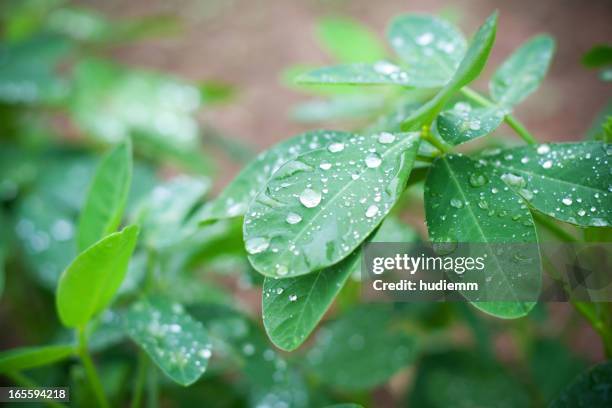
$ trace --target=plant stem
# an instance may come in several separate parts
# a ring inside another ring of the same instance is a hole
[[[138,355],[138,364],[136,381],[134,387],[134,392],[131,404],[131,408],[136,408],[140,407],[142,398],[143,390],[145,383],[146,379],[147,365],[146,355],[141,350]]]
[[[603,343],[605,353],[607,358],[612,358],[612,329],[610,326],[610,303],[595,303],[572,301],[573,306],[587,319],[593,328],[599,335]]]
[[[443,144],[438,139],[431,135],[429,128],[429,126],[423,126],[423,127],[420,133],[420,137],[428,142],[438,149],[441,153],[447,153],[451,150],[448,148]]]
[[[8,372],[3,374],[11,380],[17,385],[21,387],[33,389],[41,388],[40,386],[30,379],[24,375],[18,372]],[[44,403],[51,407],[56,408],[66,408],[66,406],[57,402],[50,400],[43,400]]]
[[[158,408],[158,393],[159,395],[158,385],[157,370],[154,366],[153,368],[149,370],[147,381],[147,408]]]
[[[93,392],[101,408],[109,408],[110,406],[103,389],[100,379],[88,350],[87,343],[87,339],[84,328],[78,328],[77,331],[79,346],[79,354],[89,381]]]
[[[529,144],[536,144],[538,143],[534,136],[515,118],[510,114],[506,114],[504,117],[504,121],[526,142]],[[469,99],[483,106],[488,107],[496,105],[491,101],[468,87],[461,88],[461,93]]]

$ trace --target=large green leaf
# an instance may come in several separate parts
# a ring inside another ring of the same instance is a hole
[[[284,141],[261,153],[239,173],[236,177],[215,200],[206,205],[197,216],[202,221],[240,216],[245,213],[251,200],[265,187],[269,179],[276,170],[284,164],[300,155],[335,142],[344,142],[350,138],[351,134],[345,132],[331,131],[312,131],[303,133]]]
[[[366,63],[358,63],[338,65],[316,69],[303,74],[296,78],[297,82],[303,84],[340,84],[363,85],[396,85],[416,87],[422,87],[419,82],[410,77],[403,67],[387,61],[382,60],[372,64]]]
[[[97,169],[87,195],[80,219],[77,238],[78,250],[82,251],[108,234],[115,231],[120,222],[127,199],[131,182],[132,168],[132,160],[131,143],[128,138],[126,142],[121,143],[105,156]]]
[[[475,79],[482,71],[486,63],[495,39],[497,28],[497,11],[490,16],[474,35],[464,56],[451,79],[446,84],[431,100],[412,113],[402,124],[402,130],[414,130],[418,129],[422,126],[431,123],[443,107],[455,93]]]
[[[272,342],[281,349],[291,351],[300,346],[312,332],[350,276],[359,271],[361,256],[361,248],[357,248],[354,253],[338,264],[310,274],[293,278],[281,279],[266,277],[264,281],[262,297],[263,320],[266,331]],[[417,236],[413,231],[392,218],[386,218],[371,240],[375,242],[413,242]]]
[[[537,89],[544,77],[550,64],[554,51],[555,45],[554,41],[550,36],[540,35],[529,40],[518,49],[500,66],[491,79],[489,86],[491,95],[494,100],[501,105],[506,106],[513,106],[523,101],[526,97]]]
[[[467,49],[466,42],[461,32],[451,24],[441,19],[428,15],[411,14],[397,17],[392,21],[387,34],[388,39],[395,51],[406,64],[406,72],[410,82],[422,87],[436,87],[445,85],[450,79],[459,65]]]
[[[368,136],[353,135],[343,142],[332,142],[318,149],[299,156],[278,169],[250,206],[244,222],[244,237],[251,264],[262,274],[273,277],[288,277],[302,275],[333,265],[345,258],[367,238],[389,212],[403,191],[414,161],[419,144],[418,134],[398,134],[382,133]]]
[[[612,154],[612,145],[598,142],[580,142],[578,143],[544,144],[537,146],[524,146],[502,150],[497,155],[483,157],[488,163],[497,168],[506,184],[521,195],[533,208],[559,220],[582,226],[612,226],[612,212],[610,197],[612,186],[609,158]]]
[[[68,327],[82,327],[97,313],[107,307],[121,284],[126,273],[128,264],[137,240],[139,228],[133,224],[120,232],[111,234],[96,243],[77,256],[61,275],[57,289],[56,302],[58,312],[61,322]]]
[[[436,120],[436,128],[438,133],[443,140],[452,145],[458,145],[488,134],[494,131],[503,121],[505,115],[505,111],[496,106],[488,107],[473,107],[469,102],[461,101],[454,104],[453,108],[444,111],[439,114]]]
[[[75,347],[72,345],[51,345],[53,346],[32,347],[28,347],[12,349],[0,352],[0,373],[16,372],[29,369],[54,363],[65,359],[75,354]]]
[[[317,37],[322,46],[326,49],[331,56],[342,62],[352,63],[353,62],[374,62],[385,58],[386,54],[384,44],[366,27],[348,18],[325,18],[318,21],[316,29]]]
[[[186,387],[198,380],[205,371],[212,353],[208,334],[203,325],[186,313],[180,304],[173,303],[161,298],[153,298],[139,301],[132,306],[125,316],[125,326],[129,335],[138,345],[144,349],[151,358],[170,379]]]
[[[474,302],[475,306],[488,313],[503,318],[513,318],[526,315],[535,303],[524,301],[528,296],[524,288],[537,289],[541,285],[541,267],[536,233],[531,214],[522,199],[509,190],[502,180],[501,175],[493,166],[485,165],[461,155],[449,155],[436,160],[430,169],[425,186],[426,216],[430,240],[434,242],[453,242],[498,244],[525,243],[534,243],[533,247],[519,247],[521,259],[531,260],[529,264],[518,263],[514,253],[506,250],[501,256],[496,249],[481,244],[478,250],[488,257],[486,277],[480,284],[481,293],[487,292],[488,299],[500,299],[504,302]],[[473,299],[471,293],[463,293],[469,301]],[[517,298],[517,302],[507,301]]]
[[[608,407],[612,405],[612,394],[610,390],[612,387],[612,361],[608,361],[599,364],[577,377],[568,388],[557,397],[550,405],[551,408],[589,407],[598,408]]]
[[[327,99],[320,99],[310,100],[300,104],[291,109],[291,114],[292,118],[301,122],[317,122],[333,120],[359,119],[365,121],[382,110],[385,106],[386,98],[382,95],[368,95],[351,95],[347,96],[343,95]]]
[[[416,353],[416,342],[414,338],[403,331],[400,326],[394,324],[393,314],[388,305],[372,305],[359,307],[342,316],[324,327],[317,333],[313,347],[307,352],[307,361],[309,369],[326,384],[349,390],[369,389],[385,382],[394,374],[413,360]]]

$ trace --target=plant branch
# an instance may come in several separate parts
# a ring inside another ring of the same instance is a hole
[[[142,398],[143,390],[146,381],[147,363],[147,358],[144,352],[140,351],[138,355],[138,364],[136,381],[134,387],[134,391],[131,404],[131,408],[136,408],[140,407]]]
[[[110,406],[103,389],[100,379],[88,350],[87,343],[87,339],[84,328],[78,328],[77,331],[79,346],[79,354],[89,381],[93,392],[101,408],[109,408]]]
[[[538,143],[534,136],[513,116],[510,114],[506,114],[504,117],[504,121],[526,142],[529,144],[536,144]],[[461,88],[461,93],[469,99],[483,106],[488,107],[496,105],[491,101],[477,92],[468,87]]]
[[[441,153],[447,153],[451,150],[447,147],[440,141],[431,134],[429,126],[423,126],[423,127],[420,133],[420,137],[428,142],[438,149]]]

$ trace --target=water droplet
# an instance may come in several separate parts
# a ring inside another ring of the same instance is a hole
[[[593,218],[591,221],[591,225],[596,226],[603,227],[608,226],[608,222],[605,220],[601,218]]]
[[[425,46],[431,43],[434,39],[434,35],[429,32],[427,32],[422,34],[416,38],[416,42],[418,45]]]
[[[487,183],[487,177],[482,174],[481,174],[474,173],[470,175],[469,180],[470,185],[474,187],[480,187]]]
[[[332,153],[336,153],[341,151],[344,150],[344,144],[339,142],[333,142],[335,143],[331,143],[328,147],[328,150]]]
[[[570,197],[566,197],[562,199],[562,203],[567,206],[571,205],[573,202],[573,201]]]
[[[253,355],[255,351],[255,347],[250,343],[246,343],[243,347],[242,350],[245,355],[250,356],[248,355]]]
[[[201,358],[205,358],[206,359],[210,358],[212,354],[210,349],[201,349],[198,354]]]
[[[395,135],[392,134],[387,132],[383,132],[381,133],[380,133],[378,138],[378,142],[382,144],[389,144],[394,142],[395,140]]]
[[[294,302],[297,300],[297,295],[293,294],[289,296],[289,301]]]
[[[543,144],[537,147],[537,153],[543,155],[541,154],[546,154],[550,152],[550,148],[547,144]]]
[[[323,170],[329,170],[332,166],[332,164],[328,162],[322,162],[319,167]]]
[[[365,162],[368,168],[375,168],[379,167],[382,162],[382,158],[376,153],[371,153],[365,158]]]
[[[583,209],[581,209],[578,211],[578,215],[580,216],[584,216],[586,213],[587,212]]]
[[[507,184],[513,187],[515,187],[520,188],[525,187],[526,183],[524,178],[521,176],[516,175],[511,173],[506,173],[501,176],[502,180]]]
[[[250,254],[255,254],[260,253],[268,249],[270,244],[269,239],[262,237],[254,237],[247,240],[245,244],[247,252]]]
[[[366,217],[371,218],[377,215],[379,210],[378,206],[376,205],[370,205],[367,209],[365,215]]]
[[[542,164],[542,167],[545,169],[550,169],[552,166],[552,161],[550,160],[548,160],[546,161]]]
[[[529,200],[533,199],[534,194],[529,190],[527,189],[520,189],[519,192],[520,195],[527,200]]]
[[[299,195],[299,200],[305,207],[309,208],[313,208],[319,205],[321,198],[321,194],[314,190],[310,189],[306,189]]]
[[[277,289],[276,287],[275,293],[279,295],[283,293],[284,289],[282,287],[278,287]]]
[[[289,213],[288,213],[286,218],[286,222],[293,225],[299,223],[302,219],[302,218],[299,214],[291,212]]]
[[[283,276],[287,275],[288,271],[288,268],[284,265],[278,265],[276,268],[276,274],[279,276]]]
[[[450,205],[455,208],[462,208],[464,205],[463,201],[459,199],[454,198],[450,200]]]

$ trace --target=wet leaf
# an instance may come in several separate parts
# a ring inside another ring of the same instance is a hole
[[[493,99],[502,106],[513,106],[523,101],[526,97],[537,89],[544,77],[550,64],[554,51],[555,45],[554,41],[550,36],[540,35],[529,40],[513,53],[498,69],[493,76],[489,84],[490,93]]]
[[[474,107],[467,102],[460,101],[456,103],[452,108],[444,111],[439,114],[436,120],[436,124],[437,132],[443,140],[452,145],[458,145],[486,135],[493,132],[503,121],[505,114],[504,110],[497,107]]]
[[[258,155],[253,161],[246,166],[215,200],[206,205],[201,212],[196,215],[197,219],[203,221],[241,216],[245,213],[251,201],[265,186],[272,174],[281,166],[299,155],[319,148],[333,142],[343,142],[350,137],[350,133],[334,131],[312,131],[297,135],[274,146]]]
[[[357,22],[347,18],[324,18],[317,22],[316,32],[317,37],[322,46],[327,50],[329,54],[340,62],[352,63],[355,62],[375,62],[385,58],[386,54],[385,47],[371,30]]]
[[[396,85],[416,87],[423,87],[420,82],[413,80],[405,70],[400,66],[385,60],[382,60],[372,64],[362,63],[345,64],[326,67],[316,69],[303,74],[297,77],[296,81],[301,84],[339,84],[362,85]]]
[[[127,270],[127,266],[135,246],[139,230],[137,226],[133,225],[127,227],[120,232],[113,233],[91,246],[77,256],[61,275],[57,288],[56,305],[61,322],[68,327],[82,327],[96,314],[108,306],[122,282]]]
[[[160,298],[138,300],[125,315],[125,327],[129,335],[151,358],[160,369],[171,379],[180,385],[187,386],[198,380],[205,371],[212,353],[208,334],[203,325],[188,314],[180,304],[170,302]]]
[[[131,182],[132,168],[132,160],[131,143],[128,138],[127,141],[120,144],[105,156],[97,169],[85,200],[79,223],[77,239],[79,253],[108,234],[115,231],[120,223],[127,199]]]
[[[444,20],[428,15],[411,14],[397,17],[391,22],[387,35],[390,44],[406,65],[405,69],[410,82],[420,87],[435,87],[444,86],[453,76],[467,49],[467,44],[461,32],[451,24]]]
[[[461,155],[449,155],[436,160],[430,170],[425,187],[426,217],[430,240],[436,242],[486,243],[497,244],[524,243],[537,243],[537,237],[531,214],[521,198],[508,188],[501,179],[501,174],[494,167],[485,165]],[[498,298],[505,301],[493,302],[473,302],[475,306],[485,312],[501,318],[514,318],[526,315],[533,308],[534,303],[523,300],[537,296],[541,283],[540,255],[536,244],[527,250],[524,246],[520,248],[522,258],[531,260],[530,264],[517,263],[510,250],[500,255],[491,247],[480,247],[488,258],[485,281],[481,283],[479,292],[487,293],[488,298]],[[474,301],[473,293],[467,292],[462,294],[469,300]],[[516,302],[504,300],[517,298]]]
[[[349,277],[359,271],[361,258],[361,247],[338,264],[310,274],[293,278],[280,279],[265,277],[262,296],[263,318],[264,326],[269,337],[276,346],[284,350],[290,351],[295,349],[303,343],[314,329],[343,287]],[[412,230],[392,217],[388,217],[370,240],[377,242],[413,242],[418,237]]]
[[[550,405],[551,408],[574,407],[580,406],[597,407],[609,407],[612,403],[612,395],[609,390],[612,385],[612,362],[608,361],[599,364],[593,367],[586,372],[580,375],[570,384],[568,388],[557,397]]]
[[[324,100],[318,99],[308,101],[298,105],[291,110],[291,116],[296,120],[302,122],[319,122],[333,120],[360,119],[364,120],[383,109],[385,105],[385,98],[381,95],[354,95],[350,96],[340,96]]]
[[[317,332],[314,345],[306,355],[308,367],[312,373],[329,385],[348,390],[370,389],[385,382],[394,374],[413,360],[416,353],[416,340],[395,325],[390,308],[385,305],[376,305],[372,304],[354,309],[323,327]]]
[[[497,168],[507,185],[524,198],[533,208],[559,220],[582,226],[604,227],[612,225],[612,212],[610,205],[612,183],[610,171],[610,158],[612,154],[612,145],[598,142],[581,142],[577,143],[542,144],[537,146],[524,146],[502,150],[497,155],[482,157],[489,163]]]
[[[16,348],[0,352],[0,373],[18,372],[41,366],[52,364],[66,359],[75,354],[75,346],[71,345],[51,345],[53,346],[30,347]]]
[[[244,239],[250,262],[261,274],[273,277],[287,277],[303,275],[335,264],[345,258],[366,239],[388,213],[403,191],[414,161],[419,144],[418,134],[401,134],[381,133],[367,136],[353,135],[341,142],[331,142],[318,149],[301,155],[279,168],[268,182],[265,190],[260,192],[250,206],[244,221]]]

